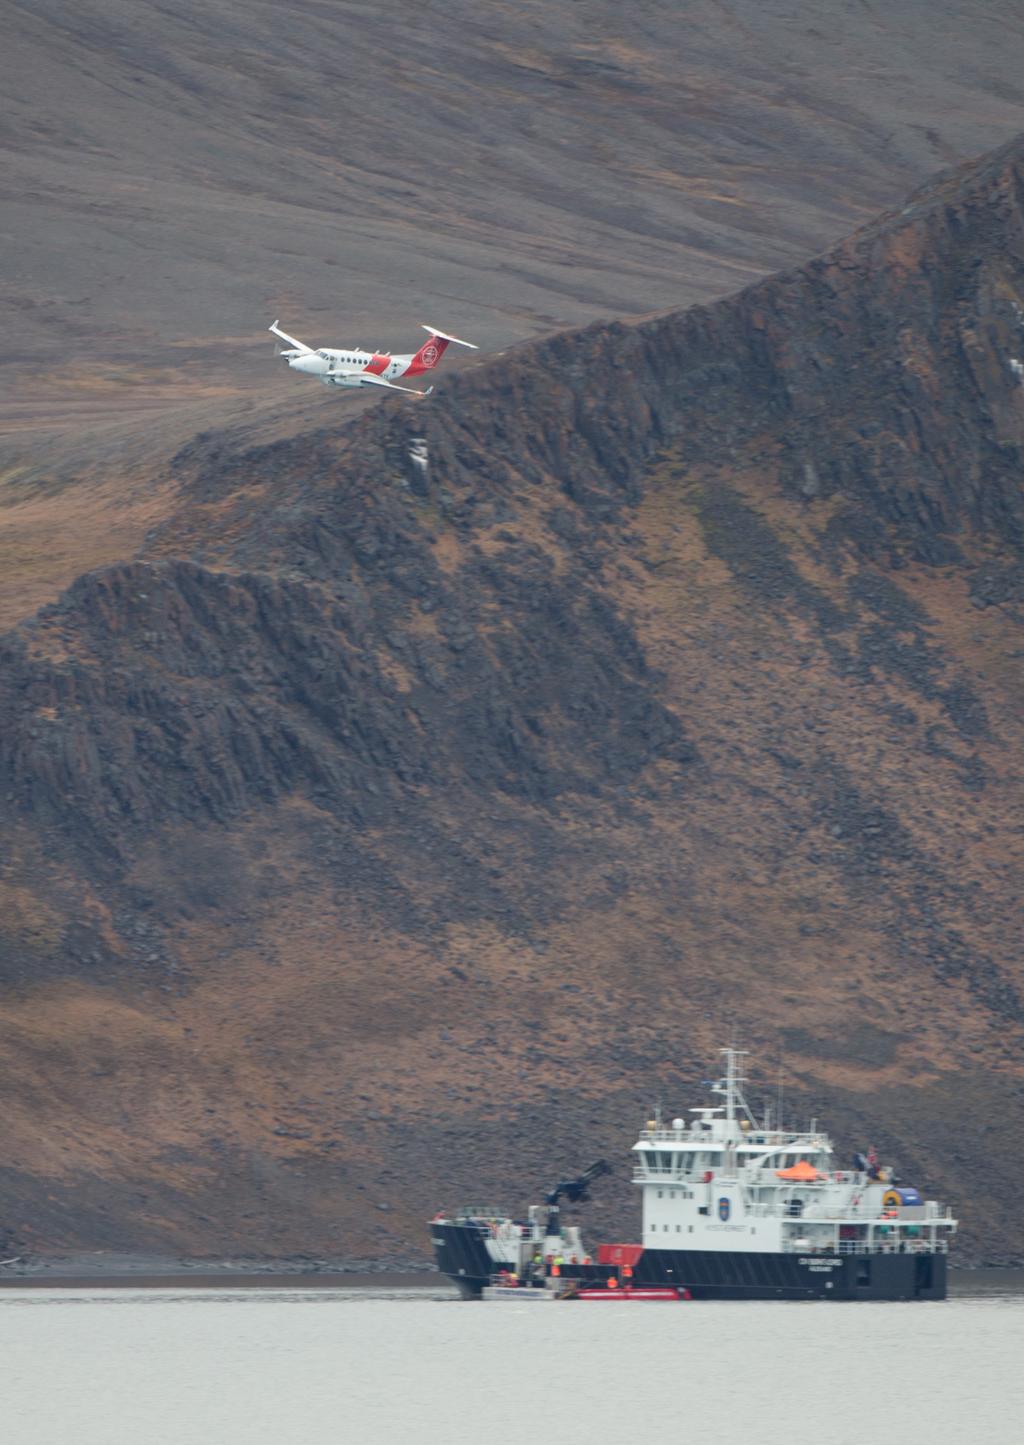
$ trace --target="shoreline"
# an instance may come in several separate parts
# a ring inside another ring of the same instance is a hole
[[[445,1288],[448,1283],[439,1272],[409,1273],[334,1271],[291,1273],[283,1271],[267,1271],[260,1273],[224,1270],[214,1272],[196,1269],[191,1271],[154,1273],[136,1272],[77,1274],[45,1274],[41,1272],[18,1275],[0,1274],[0,1291],[28,1290],[187,1289],[285,1289],[289,1290],[348,1289],[392,1289],[425,1290]]]
[[[452,1289],[452,1298],[457,1298],[454,1287],[449,1286],[442,1274],[362,1274],[353,1272],[306,1274],[263,1273],[259,1274],[231,1273],[229,1269],[213,1274],[194,1270],[187,1274],[0,1274],[0,1294],[5,1290],[120,1289],[280,1289],[284,1290],[353,1289]]]
[[[391,1260],[283,1258],[279,1259],[226,1257],[198,1259],[136,1254],[115,1255],[101,1252],[46,1257],[30,1256],[0,1261],[0,1290],[15,1288],[196,1288],[281,1286],[289,1288],[398,1286],[423,1289],[441,1283],[444,1278],[430,1261],[400,1258]]]

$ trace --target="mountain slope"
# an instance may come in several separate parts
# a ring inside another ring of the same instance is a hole
[[[1024,125],[1019,63],[1024,20],[1003,6],[940,0],[851,7],[840,0],[741,0],[635,6],[472,3],[462,0],[284,9],[265,0],[216,0],[205,5],[86,0],[72,11],[55,0],[12,0],[5,35],[5,220],[11,249],[2,316],[18,348],[8,351],[23,422],[48,398],[50,425],[83,401],[102,412],[140,392],[152,407],[163,393],[180,402],[224,384],[246,391],[267,387],[262,329],[278,312],[325,343],[333,336],[401,348],[411,323],[430,320],[492,347],[568,324],[704,300],[820,248],[933,172],[1005,140]]]
[[[314,387],[275,364],[266,326],[276,315],[303,338],[405,349],[421,320],[472,338],[488,352],[574,324],[703,302],[816,252],[935,172],[1003,142],[1024,126],[1020,65],[1024,19],[1010,8],[971,0],[892,0],[884,6],[840,0],[710,0],[514,5],[456,0],[285,7],[260,0],[126,4],[124,0],[85,0],[75,7],[13,0],[6,12],[0,68],[6,112],[0,135],[6,249],[0,306],[6,336],[0,385],[0,627],[28,616],[85,571],[134,554],[172,500],[153,475],[193,433],[227,427],[256,444],[351,418],[366,400]]]
[[[178,500],[136,561],[94,571],[4,640],[0,678],[0,814],[8,844],[1,887],[8,1217],[19,1246],[395,1255],[420,1248],[423,1221],[444,1195],[529,1191],[566,1163],[622,1152],[652,1096],[683,1104],[734,1026],[765,1063],[785,1048],[791,1105],[835,1121],[845,1148],[872,1140],[919,1182],[963,1208],[967,1258],[1019,1255],[1021,959],[1014,912],[1019,881],[1021,489],[1024,144],[1018,142],[937,184],[817,261],[707,307],[556,336],[442,383],[429,410],[384,403],[352,424],[245,451],[212,434],[179,452],[170,481]],[[966,1145],[982,1117],[998,1168],[979,1181]],[[621,1228],[629,1190],[611,1187],[603,1218]]]

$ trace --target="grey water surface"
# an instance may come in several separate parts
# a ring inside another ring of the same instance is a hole
[[[1021,1445],[1024,1440],[1024,1298],[1018,1276],[980,1278],[943,1303],[711,1303],[669,1304],[463,1303],[438,1288],[5,1289],[0,1295],[0,1420],[10,1445],[396,1445],[590,1445],[605,1440],[704,1445],[855,1445],[882,1439],[907,1445]]]

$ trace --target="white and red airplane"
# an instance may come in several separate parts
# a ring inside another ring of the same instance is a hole
[[[281,353],[292,369],[318,378],[327,386],[363,387],[368,386],[388,388],[418,396],[429,395],[432,387],[423,392],[414,388],[396,385],[394,378],[421,375],[435,368],[450,343],[478,350],[475,345],[446,334],[428,326],[423,327],[429,334],[429,338],[415,354],[396,355],[352,349],[312,348],[283,332],[276,321],[267,329],[289,344],[290,349]]]

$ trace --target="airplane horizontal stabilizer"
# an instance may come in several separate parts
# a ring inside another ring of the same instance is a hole
[[[451,343],[454,343],[472,349],[480,349],[477,345],[445,333],[425,324],[421,324],[422,328],[433,336]]]

